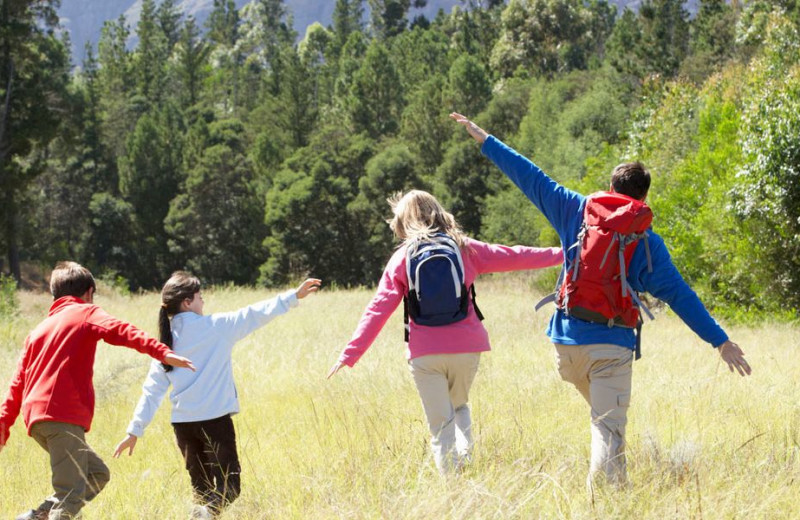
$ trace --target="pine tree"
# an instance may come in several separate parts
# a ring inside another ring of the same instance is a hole
[[[701,0],[698,14],[691,23],[691,51],[693,55],[703,55],[710,63],[710,68],[720,64],[733,55],[735,48],[735,38],[736,18],[732,7],[724,0]]]
[[[213,9],[206,22],[207,37],[212,44],[210,54],[211,60],[217,63],[212,73],[209,88],[206,93],[210,102],[219,106],[225,113],[231,113],[239,105],[240,91],[240,73],[242,54],[238,47],[240,20],[238,11],[233,0],[214,0]]]
[[[351,33],[362,30],[364,13],[363,4],[363,0],[336,0],[332,19],[332,28],[334,35],[334,42],[335,56],[338,56],[340,51],[347,41]]]
[[[386,47],[375,39],[367,50],[363,63],[359,69],[354,75],[348,98],[348,106],[351,118],[356,132],[365,132],[373,138],[393,134],[397,131],[403,106],[403,94],[398,76]]]
[[[166,63],[168,56],[168,41],[160,27],[156,15],[155,0],[143,0],[141,15],[137,27],[137,34],[139,41],[133,57],[133,74],[136,86],[137,94],[143,97],[150,106],[157,105],[164,95],[164,83]]]
[[[99,102],[101,113],[103,140],[112,157],[119,157],[125,153],[125,143],[128,133],[132,131],[137,119],[131,99],[134,92],[134,84],[131,55],[127,48],[129,32],[124,16],[120,16],[115,22],[104,22],[98,46],[98,61],[99,67],[98,76]]]
[[[156,16],[158,25],[166,40],[167,55],[169,55],[180,38],[181,30],[181,26],[180,21],[183,14],[177,4],[177,0],[161,0],[156,11]]]
[[[374,35],[380,39],[385,40],[390,38],[404,31],[408,25],[407,15],[412,3],[411,0],[368,0],[370,8],[372,30]],[[423,1],[422,6],[426,5]]]
[[[7,254],[10,272],[19,283],[20,277],[20,262],[19,239],[24,223],[20,217],[20,201],[26,188],[44,168],[44,151],[48,143],[56,136],[60,122],[59,112],[66,94],[69,60],[68,50],[54,32],[57,25],[56,2],[52,0],[26,1],[5,1],[0,4],[0,130],[0,231]]]
[[[181,30],[179,40],[176,46],[176,62],[174,66],[179,85],[178,89],[181,106],[185,109],[194,105],[199,101],[204,79],[208,76],[207,66],[211,48],[201,37],[200,30],[193,17],[189,17]]]
[[[183,177],[182,168],[182,139],[183,131],[180,113],[170,104],[161,109],[144,115],[138,121],[135,129],[127,139],[127,153],[119,158],[120,191],[125,201],[132,206],[136,233],[136,241],[139,252],[137,265],[131,273],[131,281],[134,287],[156,287],[175,267],[168,253],[164,221],[168,211],[170,202],[177,194],[179,185]]]
[[[688,52],[689,38],[688,12],[684,9],[682,0],[646,0],[641,7],[639,13],[639,20],[642,27],[642,39],[638,48],[641,57],[645,67],[645,72],[671,76],[675,75]]]
[[[171,201],[165,223],[169,238],[170,256],[210,283],[254,283],[258,274],[258,266],[263,261],[264,253],[261,243],[265,236],[263,199],[257,195],[252,165],[247,156],[244,126],[239,120],[230,119],[209,123],[207,131],[207,139],[200,150],[200,156],[189,160],[194,164],[186,178],[184,191]]]

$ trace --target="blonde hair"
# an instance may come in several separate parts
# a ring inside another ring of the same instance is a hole
[[[434,196],[427,192],[420,190],[411,190],[405,194],[399,192],[387,199],[392,209],[394,217],[387,221],[395,236],[405,243],[418,239],[430,238],[434,233],[444,233],[451,237],[462,249],[466,244],[466,237],[453,215],[445,210]]]

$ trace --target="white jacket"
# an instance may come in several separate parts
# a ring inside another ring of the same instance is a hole
[[[290,290],[270,299],[243,308],[236,311],[202,316],[192,312],[179,313],[172,318],[173,352],[192,360],[197,372],[179,368],[166,372],[160,362],[153,361],[143,386],[143,390],[127,432],[141,438],[171,384],[172,423],[194,422],[213,419],[229,414],[236,414],[240,411],[237,392],[233,378],[231,354],[235,343],[298,304],[295,290]]]

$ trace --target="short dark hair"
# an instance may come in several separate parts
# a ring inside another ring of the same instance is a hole
[[[650,186],[651,179],[650,174],[643,164],[639,162],[622,163],[615,167],[612,173],[611,180],[612,189],[616,192],[633,198],[639,200],[643,200],[647,194]]]
[[[67,261],[57,263],[51,274],[50,281],[50,289],[54,299],[58,299],[65,296],[82,297],[90,288],[96,291],[96,286],[95,281],[90,271],[86,268],[75,262]]]

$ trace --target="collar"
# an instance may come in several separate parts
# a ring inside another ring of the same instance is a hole
[[[74,296],[64,296],[54,301],[51,306],[48,315],[49,317],[64,308],[74,304],[85,305],[88,303],[83,300]]]

